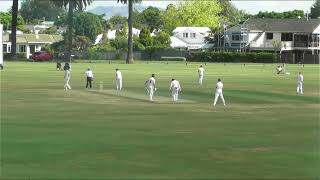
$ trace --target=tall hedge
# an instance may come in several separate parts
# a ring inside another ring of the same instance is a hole
[[[204,62],[242,62],[263,63],[274,63],[276,60],[273,53],[263,52],[249,52],[245,53],[237,52],[220,52],[206,51],[204,52],[192,52],[187,59],[187,61]]]

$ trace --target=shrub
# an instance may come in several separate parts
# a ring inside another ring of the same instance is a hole
[[[20,61],[24,61],[27,60],[26,55],[25,53],[17,53],[16,56],[16,60]],[[4,60],[9,61],[13,60],[11,53],[4,53],[3,56]]]
[[[237,52],[222,52],[207,51],[203,52],[193,52],[188,56],[187,60],[190,61],[212,62],[242,62],[263,63],[273,63],[275,62],[275,58],[273,54],[274,53],[262,52],[249,52],[245,53]]]

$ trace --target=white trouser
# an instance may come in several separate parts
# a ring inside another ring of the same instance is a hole
[[[149,95],[149,100],[152,101],[153,101],[154,87],[152,86],[148,86],[150,87],[147,87]]]
[[[178,90],[177,86],[175,89],[174,87],[171,91],[172,95],[172,101],[174,102],[178,101],[179,88]]]
[[[122,88],[122,79],[116,79],[116,88],[117,90],[121,90]]]
[[[300,81],[297,85],[297,94],[303,94],[303,83],[301,82]]]
[[[214,102],[213,105],[215,106],[217,102],[219,95],[225,107],[225,102],[222,91],[216,91],[215,96]]]
[[[69,84],[70,79],[65,79],[64,89],[67,90],[67,89],[71,89],[70,85]]]
[[[203,81],[203,75],[199,75],[199,82],[198,80],[199,85],[202,85]]]

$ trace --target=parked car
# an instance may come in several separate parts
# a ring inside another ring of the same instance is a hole
[[[53,60],[53,55],[45,51],[39,51],[32,54],[34,55],[31,55],[31,59],[33,59],[35,61],[49,61]]]

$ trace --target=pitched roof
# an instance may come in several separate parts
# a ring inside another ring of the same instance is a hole
[[[320,24],[320,19],[311,19],[307,21],[306,19],[281,19],[261,18],[253,18],[244,22],[244,26],[248,25],[247,26],[250,31],[271,31],[300,32],[305,32],[312,33]]]
[[[37,34],[39,35],[33,34],[24,34],[22,35],[26,38],[27,42],[52,42],[52,38],[51,40],[50,35],[46,34]]]
[[[37,34],[17,34],[17,43],[52,43],[58,42],[63,40],[63,37],[61,35],[57,35],[41,34],[35,35]],[[4,34],[3,38],[3,42],[8,42],[10,41],[9,36],[9,34]]]
[[[187,44],[179,39],[173,36],[170,37],[171,43],[171,47],[176,47],[174,48],[179,47],[187,47]]]
[[[206,27],[178,27],[172,31],[174,32],[172,33],[177,33],[185,31],[186,29],[190,29],[190,30],[200,33],[205,33],[211,31],[210,28]]]

